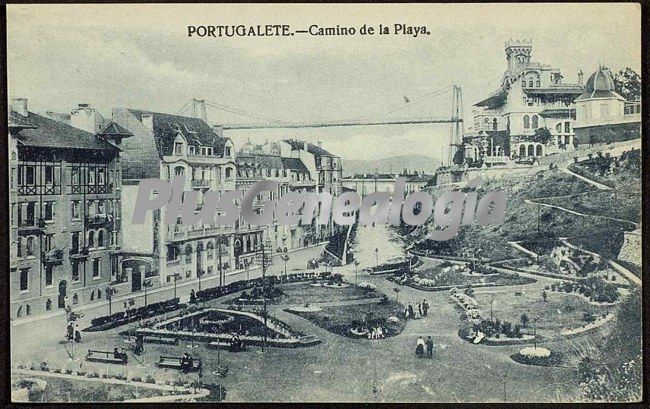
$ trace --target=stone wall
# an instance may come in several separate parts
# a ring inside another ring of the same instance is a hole
[[[641,242],[642,240],[641,231],[642,230],[638,229],[633,231],[628,232],[624,232],[624,242],[619,254],[618,259],[624,261],[635,264],[640,267],[642,262],[642,251]]]

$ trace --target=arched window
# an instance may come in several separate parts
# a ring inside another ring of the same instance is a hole
[[[20,318],[22,315],[22,306],[19,306],[17,310],[16,316],[18,317],[16,318]]]
[[[91,231],[88,232],[88,245],[90,248],[94,248],[95,246],[95,232],[91,230]]]
[[[226,168],[225,171],[225,177],[226,179],[230,179],[232,176],[232,169],[230,168]]]
[[[522,88],[525,88],[526,86],[526,80],[527,79],[523,78],[521,84],[522,84]]]
[[[566,134],[567,132],[567,134],[571,132],[570,127],[570,121],[569,123],[568,121],[564,123],[564,128]]]
[[[192,249],[191,245],[188,244],[185,249],[185,261],[188,265],[189,264],[192,262]]]
[[[558,123],[556,126],[556,132],[559,134],[563,133],[562,132],[562,123]]]
[[[26,307],[26,316],[32,315],[31,314],[31,308],[29,304],[27,304]]]
[[[531,89],[533,86],[533,79],[534,78],[530,77],[528,83],[528,85]]]
[[[536,80],[536,87],[539,87],[537,88],[541,87],[541,79],[538,77]]]
[[[52,308],[52,303],[51,299],[47,299],[45,306],[46,307],[46,311],[50,311]]]
[[[538,117],[537,115],[533,115],[532,118],[532,129],[537,129],[538,127]]]
[[[497,131],[496,130],[498,129],[498,122],[497,118],[493,118],[493,130]]]
[[[543,156],[543,148],[541,144],[540,144],[536,146],[536,156]]]
[[[98,289],[97,292],[97,298],[99,301],[102,297],[102,293],[100,289]]]
[[[523,128],[525,129],[529,129],[530,127],[530,117],[527,115],[526,114],[523,118]]]
[[[184,173],[184,167],[182,166],[176,166],[174,170],[175,170],[175,175],[183,175]]]
[[[93,292],[95,291],[91,292],[90,297],[90,301],[94,301],[95,292]]]
[[[98,247],[103,247],[104,245],[104,234],[103,230],[99,230],[98,233],[97,243],[98,241]]]
[[[530,144],[532,145],[528,145],[528,156],[535,156],[534,147],[534,145]]]
[[[206,247],[207,253],[207,259],[213,259],[214,255],[214,246],[213,242],[209,242]]]
[[[27,239],[26,244],[26,254],[29,256],[34,254],[34,238],[33,236],[29,236]]]

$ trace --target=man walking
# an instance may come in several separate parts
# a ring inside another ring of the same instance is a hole
[[[433,342],[431,336],[428,336],[427,340],[426,341],[426,351],[427,357],[432,358],[433,356]]]
[[[429,305],[427,301],[425,300],[423,300],[422,305],[423,316],[425,316],[426,317],[428,313]]]

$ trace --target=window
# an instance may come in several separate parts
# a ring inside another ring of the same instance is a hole
[[[206,155],[207,150],[205,149],[207,148],[203,147],[201,149],[201,155]]]
[[[194,146],[189,146],[189,154],[191,155],[195,155],[196,151],[196,147]]]
[[[537,115],[533,115],[532,118],[532,127],[533,129],[537,129],[538,127],[538,117]]]
[[[230,179],[232,176],[232,169],[230,168],[226,168],[225,171],[225,177],[226,179]]]
[[[18,237],[16,241],[16,253],[18,258],[22,257],[22,238],[20,237]]]
[[[493,130],[495,130],[495,132],[498,128],[498,122],[497,118],[493,118]],[[286,174],[286,171],[285,172]]]
[[[72,185],[79,185],[81,184],[80,175],[81,175],[80,168],[77,166],[73,166],[71,169],[71,176],[70,180]]]
[[[78,282],[80,280],[79,267],[79,263],[75,262],[74,262],[72,264],[72,281]]]
[[[87,173],[88,177],[87,182],[88,185],[95,185],[96,183],[96,169],[94,168],[88,168]]]
[[[530,127],[530,117],[527,115],[526,114],[523,118],[523,128],[525,129],[529,129]]]
[[[603,118],[607,118],[610,116],[609,109],[609,105],[607,104],[601,104],[600,107],[600,117]]]
[[[54,182],[54,167],[50,165],[46,165],[44,168],[45,184],[48,185],[52,185]]]
[[[533,86],[533,79],[534,78],[530,77],[528,82],[528,86],[532,88]]]
[[[526,80],[527,79],[523,78],[521,84],[522,84],[522,88],[525,88],[526,86]]]
[[[54,220],[55,210],[55,202],[51,201],[46,201],[48,202],[44,202],[44,219],[47,221],[52,221]]]
[[[79,297],[78,297],[77,293],[74,293],[72,300],[72,304],[75,305],[77,305],[79,301]]]
[[[29,279],[29,269],[22,269],[20,273],[20,291],[28,291],[28,287],[29,287],[28,283]]]
[[[30,186],[35,184],[35,167],[33,166],[26,166],[25,169],[25,183],[23,184]]]
[[[88,245],[90,248],[94,248],[95,246],[95,232],[91,230],[91,231],[88,232]]]
[[[51,265],[47,265],[46,267],[45,274],[45,285],[47,286],[51,286],[53,281],[53,268]]]
[[[106,184],[106,178],[105,169],[101,168],[99,168],[97,174],[98,172],[98,184],[103,186],[104,185]]]
[[[54,236],[53,234],[46,234],[45,236],[44,234],[43,243],[44,251],[47,251],[45,252],[52,250],[53,246]]]
[[[182,155],[183,149],[183,143],[181,142],[176,142],[174,146],[174,154],[177,155]]]
[[[99,230],[98,232],[97,239],[98,247],[103,247],[104,245],[104,232],[103,230]]]
[[[558,134],[562,133],[562,123],[558,123],[556,126],[556,131]]]
[[[536,87],[539,87],[537,88],[541,87],[541,79],[538,77],[536,80]]]
[[[27,256],[32,256],[34,253],[34,238],[33,236],[29,236],[28,238],[27,236],[26,247],[26,252]]]
[[[71,202],[71,218],[75,219],[79,219],[80,217],[80,206],[81,204],[79,200],[74,200],[72,201]]]
[[[565,122],[564,127],[565,133],[569,133],[571,132],[570,127],[570,122],[566,121],[568,122]]]
[[[100,259],[98,258],[94,259],[93,260],[93,274],[93,278],[96,278],[100,276]]]
[[[46,311],[50,311],[52,308],[52,303],[51,299],[47,299],[45,306],[46,307]]]
[[[78,232],[73,232],[71,233],[72,245],[70,251],[71,254],[75,254],[79,253],[80,240],[80,233]]]
[[[29,304],[27,304],[26,307],[26,316],[32,315],[31,314],[31,308]]]
[[[209,147],[208,149],[207,147],[207,155],[210,156],[213,154],[213,148]]]
[[[225,149],[225,156],[231,156],[231,148],[230,146],[226,146]]]
[[[189,245],[188,245],[185,250],[185,262],[186,264],[190,264],[192,261],[192,247]]]
[[[176,167],[175,168],[175,175],[183,175],[184,173],[184,168],[182,166],[178,166]]]

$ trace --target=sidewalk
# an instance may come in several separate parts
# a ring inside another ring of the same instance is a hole
[[[286,254],[307,253],[305,258],[294,257],[287,262],[287,271],[297,268],[305,269],[307,260],[312,251],[318,252],[318,248],[323,248],[328,242],[323,242],[306,247],[291,250]],[[239,280],[242,274],[248,275],[242,279],[261,277],[261,266],[255,266],[250,268],[231,271],[224,274],[224,285]],[[147,291],[147,299],[148,303],[169,299],[173,297],[174,285],[168,284]],[[65,315],[65,309],[58,309],[50,313],[21,318],[11,321],[11,326],[15,327]],[[134,299],[136,306],[141,302],[144,306],[144,291],[134,292],[119,297],[115,297],[112,301],[112,312],[123,311],[123,302]],[[198,277],[185,280],[179,280],[176,286],[178,297],[188,297],[191,289],[198,290]],[[74,312],[82,312],[94,309],[105,309],[105,313],[95,316],[107,315],[109,302],[104,300],[73,307]],[[279,258],[280,254],[274,254],[274,264],[267,268],[267,276],[284,274],[284,264]],[[209,288],[218,285],[219,275],[215,274],[208,277],[201,277],[201,289]],[[297,264],[303,262],[301,266]]]

